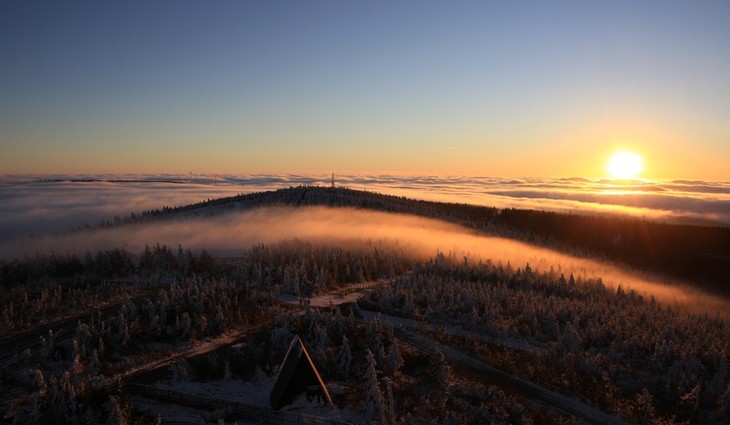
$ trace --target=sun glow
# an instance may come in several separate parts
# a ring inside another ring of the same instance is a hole
[[[613,178],[620,179],[629,179],[637,177],[641,172],[643,168],[642,159],[638,154],[627,151],[619,151],[611,156],[608,163],[608,171]]]

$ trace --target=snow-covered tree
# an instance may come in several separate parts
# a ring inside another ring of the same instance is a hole
[[[230,360],[226,360],[225,364],[224,375],[224,381],[228,381],[231,379],[232,375],[230,364]]]
[[[39,395],[43,396],[46,392],[48,387],[42,371],[40,369],[34,368],[29,371],[32,380],[36,390]]]
[[[122,406],[118,397],[114,396],[110,396],[104,406],[107,416],[106,425],[126,425],[128,422],[128,413]]]
[[[398,371],[401,366],[403,362],[398,346],[397,340],[394,339],[391,344],[390,350],[385,360],[385,369],[387,369],[388,374],[393,375]]]
[[[568,322],[564,328],[564,332],[562,337],[560,341],[560,345],[563,350],[571,352],[577,352],[581,351],[582,347],[582,340],[578,332],[575,328],[571,322]]]
[[[365,374],[365,391],[364,410],[368,419],[374,421],[379,422],[383,420],[386,412],[384,399],[380,389],[377,375],[375,358],[370,350],[366,350],[366,360],[367,368]]]
[[[187,362],[184,358],[176,360],[171,366],[170,369],[172,373],[172,379],[175,381],[183,381],[189,378],[189,371]]]
[[[87,368],[87,372],[91,377],[95,376],[99,374],[101,364],[99,358],[97,349],[94,349],[89,359],[89,363]]]
[[[190,316],[187,312],[184,312],[178,322],[178,330],[179,336],[182,340],[189,338],[190,334],[192,323]]]
[[[396,423],[395,420],[396,415],[395,410],[395,403],[393,393],[392,379],[385,377],[386,388],[387,400],[388,404],[387,409],[387,418],[388,424],[393,425]]]
[[[445,357],[442,351],[436,346],[433,353],[429,355],[429,370],[432,375],[435,379],[437,384],[441,386],[445,385],[448,380],[448,365],[446,361]]]
[[[346,336],[343,336],[341,345],[338,352],[337,357],[337,369],[340,375],[341,376],[346,379],[350,377],[351,366],[353,358],[349,341]]]
[[[208,321],[205,315],[201,314],[196,321],[197,329],[199,334],[202,336],[206,335],[208,330]]]

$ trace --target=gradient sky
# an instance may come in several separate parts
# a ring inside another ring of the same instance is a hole
[[[608,155],[619,148],[632,149],[644,155],[646,177],[730,180],[730,1],[477,1],[473,2],[315,1],[126,1],[122,2],[3,0],[0,4],[0,173],[202,172],[251,173],[393,172],[438,175],[525,176],[603,176]]]

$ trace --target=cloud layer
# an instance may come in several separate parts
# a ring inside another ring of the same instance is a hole
[[[506,179],[483,177],[445,177],[378,175],[337,175],[336,185],[422,199],[476,204],[489,206],[549,210],[578,213],[603,213],[626,214],[660,220],[730,225],[730,183],[679,180],[669,181],[639,181],[618,183],[613,181],[578,178],[566,179]],[[178,206],[225,196],[303,185],[330,185],[330,176],[274,175],[126,175],[29,176],[0,175],[0,241],[64,231],[69,228],[97,224],[102,220],[164,206]]]

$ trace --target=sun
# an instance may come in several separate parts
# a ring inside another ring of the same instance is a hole
[[[641,172],[643,168],[642,159],[639,155],[633,152],[625,151],[619,151],[611,156],[608,163],[608,171],[613,178],[620,179],[631,179],[637,177]]]

